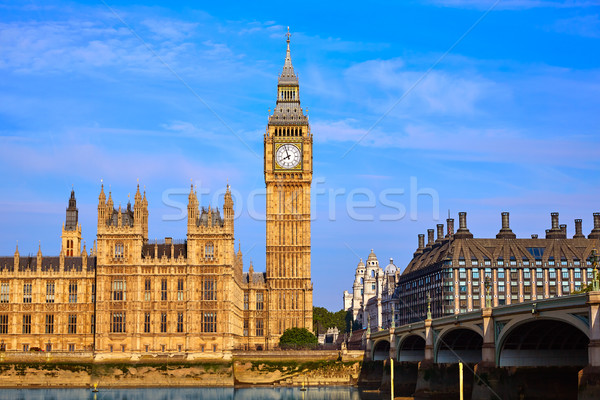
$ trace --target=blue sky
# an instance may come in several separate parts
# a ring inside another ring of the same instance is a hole
[[[96,233],[96,208],[101,178],[111,188],[115,202],[125,204],[138,179],[149,195],[150,238],[185,237],[186,225],[174,204],[186,205],[190,179],[206,192],[200,203],[222,205],[219,196],[228,180],[236,194],[236,240],[240,241],[246,264],[252,259],[256,270],[264,270],[265,225],[260,215],[264,214],[262,140],[269,110],[274,108],[277,77],[284,63],[286,25],[292,30],[292,59],[300,80],[302,105],[308,108],[314,140],[312,263],[315,305],[339,310],[343,290],[351,288],[355,266],[373,247],[383,267],[391,256],[404,269],[416,247],[418,234],[460,211],[468,211],[468,226],[477,237],[493,237],[500,228],[500,212],[510,211],[512,229],[521,237],[543,233],[550,225],[550,212],[558,211],[571,236],[574,218],[583,218],[584,234],[592,229],[592,213],[600,210],[600,111],[600,7],[591,1],[477,0],[437,0],[422,2],[346,2],[343,6],[321,2],[209,2],[191,7],[189,2],[78,1],[0,1],[0,254],[12,255],[18,239],[21,254],[36,253],[39,241],[45,254],[59,254],[60,231],[71,186],[75,186],[83,231],[88,248]]]

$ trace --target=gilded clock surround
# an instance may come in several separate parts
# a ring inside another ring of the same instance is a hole
[[[290,171],[302,171],[302,144],[301,140],[296,140],[297,141],[274,142],[274,148],[273,155],[274,153],[273,161],[274,165],[273,166],[275,170]],[[277,160],[277,155],[278,151],[281,147],[286,145],[292,145],[297,148],[300,154],[300,160],[295,166],[289,167],[282,166]]]

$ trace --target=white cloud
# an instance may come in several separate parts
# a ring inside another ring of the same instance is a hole
[[[398,115],[414,117],[418,115],[450,115],[455,116],[472,114],[477,111],[477,103],[487,96],[505,97],[505,89],[474,71],[464,70],[460,72],[433,70],[424,75],[428,67],[407,66],[415,60],[394,58],[385,60],[379,59],[365,61],[351,66],[343,71],[341,76],[325,76],[321,73],[311,73],[309,84],[311,88],[320,88],[330,98],[354,103],[371,111],[375,119],[393,107],[391,116]],[[325,80],[327,85],[322,84]]]

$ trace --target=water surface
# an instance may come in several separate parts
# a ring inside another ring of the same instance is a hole
[[[193,400],[197,399],[208,400],[338,400],[378,400],[389,397],[389,393],[385,397],[375,393],[362,392],[352,387],[329,387],[323,388],[311,387],[303,391],[298,388],[163,388],[109,389],[100,388],[98,393],[94,393],[89,389],[0,389],[0,400],[148,400]]]

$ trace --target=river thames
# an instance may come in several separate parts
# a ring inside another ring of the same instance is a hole
[[[302,392],[299,388],[147,388],[125,389],[101,389],[95,394],[89,389],[0,389],[0,400],[79,400],[83,399],[98,400],[188,400],[196,399],[209,400],[307,400],[370,400],[389,399],[389,394],[385,395],[371,392],[363,392],[351,387],[311,387]]]

